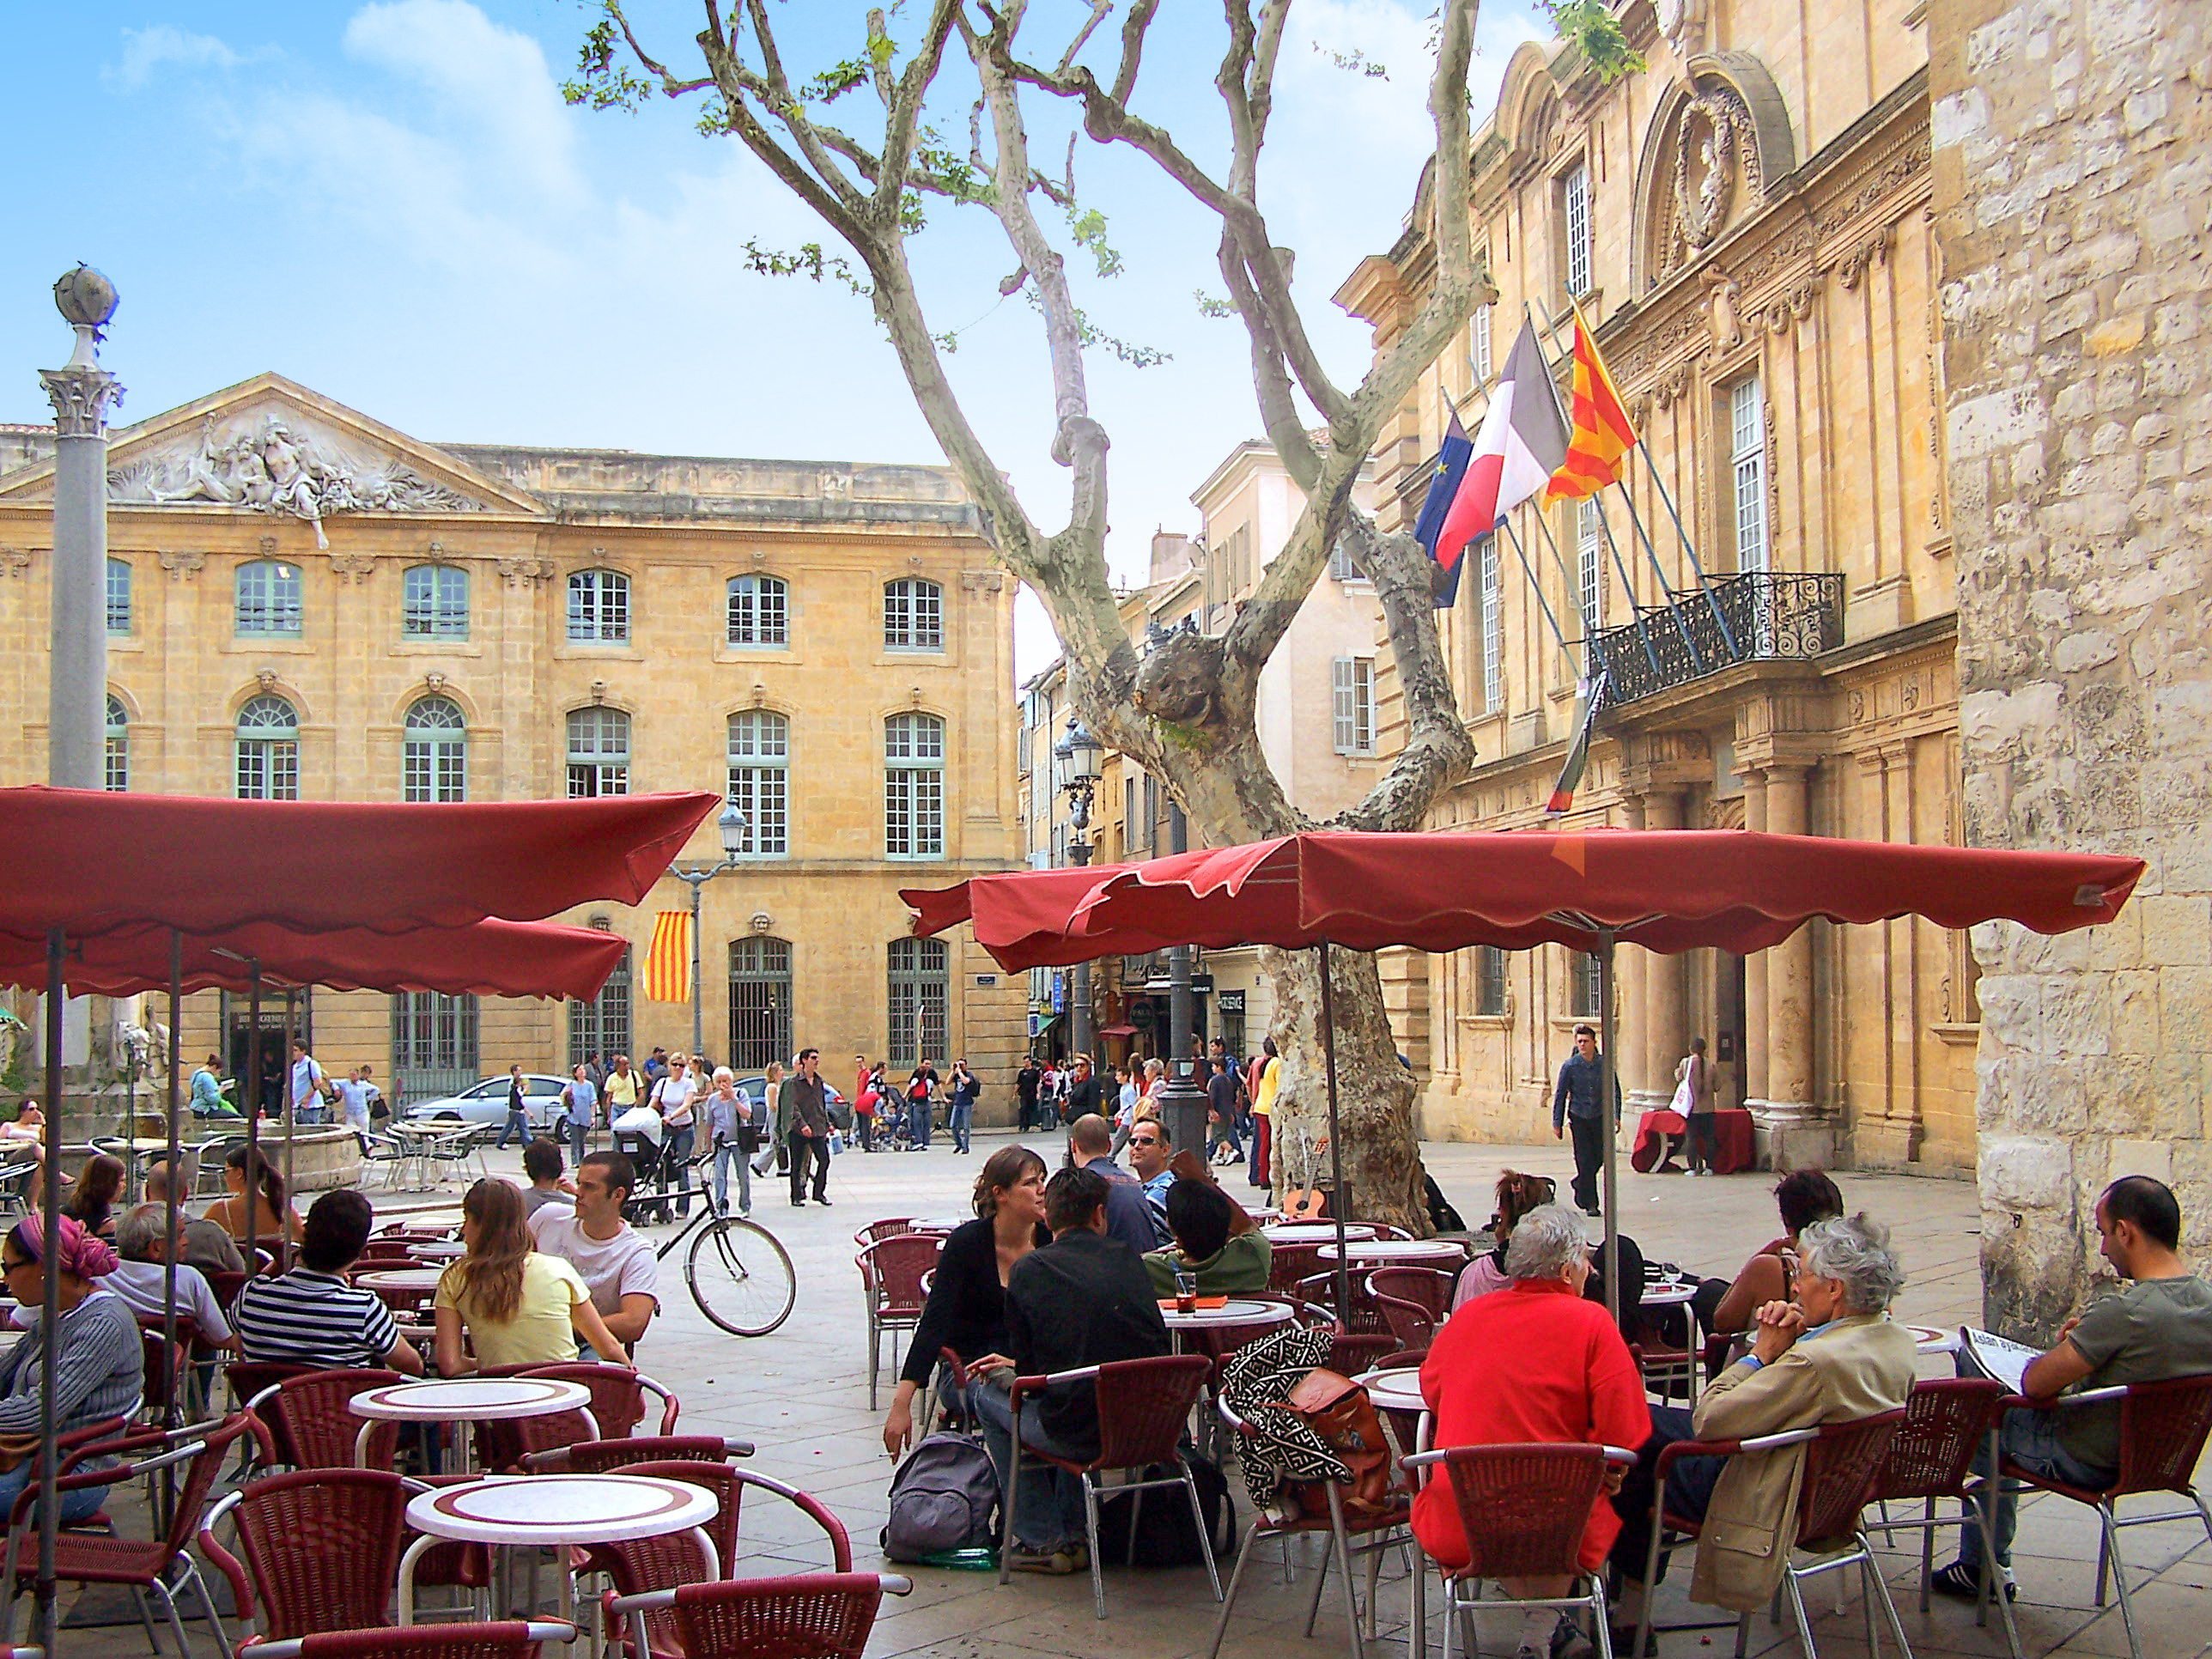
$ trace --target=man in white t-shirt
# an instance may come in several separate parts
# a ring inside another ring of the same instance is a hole
[[[580,1272],[610,1333],[627,1348],[634,1348],[659,1310],[657,1259],[652,1243],[625,1223],[621,1212],[636,1182],[635,1167],[627,1155],[603,1151],[587,1155],[576,1168],[574,1209],[548,1204],[528,1218],[536,1249],[567,1260]]]
[[[119,1297],[137,1315],[155,1319],[162,1317],[168,1269],[165,1264],[167,1236],[166,1206],[145,1203],[125,1214],[117,1224],[115,1244],[120,1260],[115,1270],[99,1281],[101,1287]],[[180,1261],[175,1267],[177,1312],[194,1322],[201,1339],[210,1346],[235,1351],[237,1343],[209,1283],[200,1272]]]
[[[363,1066],[356,1066],[350,1069],[347,1078],[335,1085],[340,1099],[345,1125],[359,1134],[366,1135],[370,1132],[372,1103],[380,1097],[380,1091],[365,1078]]]
[[[302,1124],[321,1122],[325,1115],[324,1091],[328,1081],[319,1063],[311,1055],[305,1040],[295,1039],[291,1046],[292,1062],[289,1077],[289,1103],[294,1122]]]

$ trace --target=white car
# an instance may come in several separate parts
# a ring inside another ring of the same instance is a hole
[[[427,1119],[453,1119],[499,1128],[506,1123],[508,1076],[489,1077],[457,1095],[434,1100],[408,1103],[400,1114],[410,1123]],[[552,1129],[564,1113],[561,1095],[568,1079],[550,1075],[524,1073],[525,1115],[532,1132]]]

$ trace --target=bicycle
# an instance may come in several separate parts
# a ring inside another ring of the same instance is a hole
[[[767,1228],[748,1218],[719,1213],[707,1189],[702,1166],[711,1163],[712,1151],[688,1163],[701,1173],[701,1209],[656,1249],[656,1259],[665,1260],[689,1238],[691,1242],[683,1261],[685,1284],[702,1314],[720,1329],[740,1337],[765,1336],[779,1328],[791,1314],[796,1300],[796,1273],[785,1247]],[[624,1209],[641,1211],[667,1203],[668,1194],[665,1192],[635,1196]]]

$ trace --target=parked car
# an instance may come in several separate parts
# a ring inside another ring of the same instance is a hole
[[[411,1123],[428,1119],[453,1119],[497,1127],[504,1126],[509,1079],[504,1074],[486,1079],[453,1097],[407,1103],[401,1111],[402,1119]],[[550,1075],[526,1073],[523,1076],[526,1117],[532,1131],[552,1129],[564,1111],[561,1097],[568,1079]]]

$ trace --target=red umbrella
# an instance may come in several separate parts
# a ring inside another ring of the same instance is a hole
[[[0,932],[33,937],[61,925],[76,936],[120,928],[174,927],[188,933],[216,933],[260,921],[304,929],[361,927],[394,933],[421,924],[451,927],[490,917],[529,922],[592,900],[639,903],[719,799],[706,793],[442,805],[249,801],[33,787],[0,789],[0,846],[7,848],[8,878],[0,885]]]
[[[1613,1097],[1613,968],[1614,944],[1624,940],[1666,955],[1711,945],[1741,954],[1779,944],[1810,919],[1865,924],[1915,914],[1952,929],[2003,918],[2049,935],[2112,921],[2145,870],[2142,860],[2100,854],[1978,849],[1731,831],[1602,831],[1389,834],[1321,831],[1115,866],[983,875],[949,889],[903,890],[923,935],[970,921],[977,939],[1009,971],[1193,944],[1216,948],[1248,944],[1319,948],[1331,1159],[1341,1189],[1328,948],[1407,946],[1440,952],[1484,945],[1514,950],[1553,942],[1595,954],[1600,961],[1603,1066],[1601,1101]],[[1613,1298],[1617,1282],[1615,1137],[1605,1137],[1607,1292]]]

